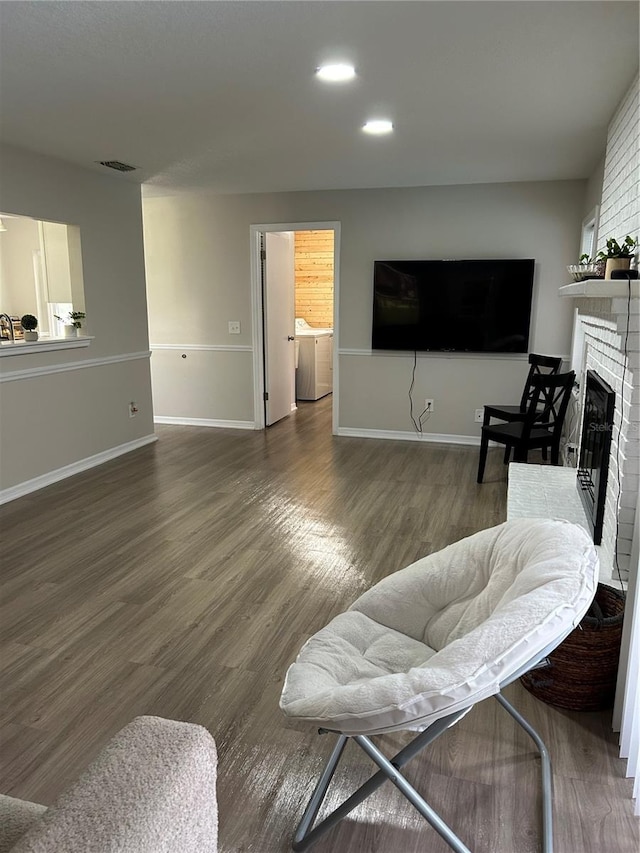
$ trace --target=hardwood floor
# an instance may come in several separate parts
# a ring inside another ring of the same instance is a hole
[[[312,728],[286,721],[277,707],[284,674],[304,640],[379,578],[461,537],[505,520],[506,492],[502,450],[490,451],[484,485],[476,486],[477,448],[331,437],[328,397],[261,433],[181,427],[158,427],[160,442],[1,507],[3,570],[0,628],[3,702],[0,720],[1,792],[47,804],[86,766],[111,735],[137,714],[152,714],[202,723],[215,736],[219,751],[220,850],[224,853],[277,853],[288,850],[291,835],[333,741]],[[527,738],[496,703],[488,699],[407,767],[407,775],[476,853],[531,853],[539,849],[538,764]],[[516,683],[505,693],[546,738],[554,762],[557,853],[638,853],[638,821],[632,817],[631,789],[610,728],[610,713],[572,713],[545,706]],[[386,785],[313,849],[319,853],[438,853],[450,850],[390,785]],[[371,774],[367,758],[351,745],[345,774],[336,779],[330,805]],[[389,751],[410,738],[399,734],[376,739]]]

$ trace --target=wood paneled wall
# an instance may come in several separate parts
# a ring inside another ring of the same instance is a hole
[[[303,318],[312,326],[318,328],[326,328],[333,327],[334,247],[334,232],[330,230],[295,231],[295,316]]]

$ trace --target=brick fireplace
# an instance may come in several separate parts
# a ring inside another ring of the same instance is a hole
[[[615,391],[615,404],[610,451],[600,558],[601,564],[617,578],[619,569],[622,580],[628,580],[635,513],[637,508],[640,470],[640,283],[623,281],[594,281],[564,286],[560,290],[561,296],[575,299],[576,313],[572,352],[572,366],[580,383],[580,394],[576,401],[576,422],[581,425],[584,402],[584,390],[587,371],[593,371]]]

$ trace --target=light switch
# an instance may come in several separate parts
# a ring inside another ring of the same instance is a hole
[[[241,326],[240,321],[228,321],[228,330],[229,334],[241,334]]]

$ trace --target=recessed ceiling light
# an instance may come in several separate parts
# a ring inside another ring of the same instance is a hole
[[[390,120],[378,119],[368,121],[362,126],[363,131],[370,134],[379,135],[389,133],[393,130],[393,125]]]
[[[342,82],[350,80],[355,77],[355,70],[353,66],[346,64],[330,64],[316,68],[316,75],[321,79],[328,82]]]

